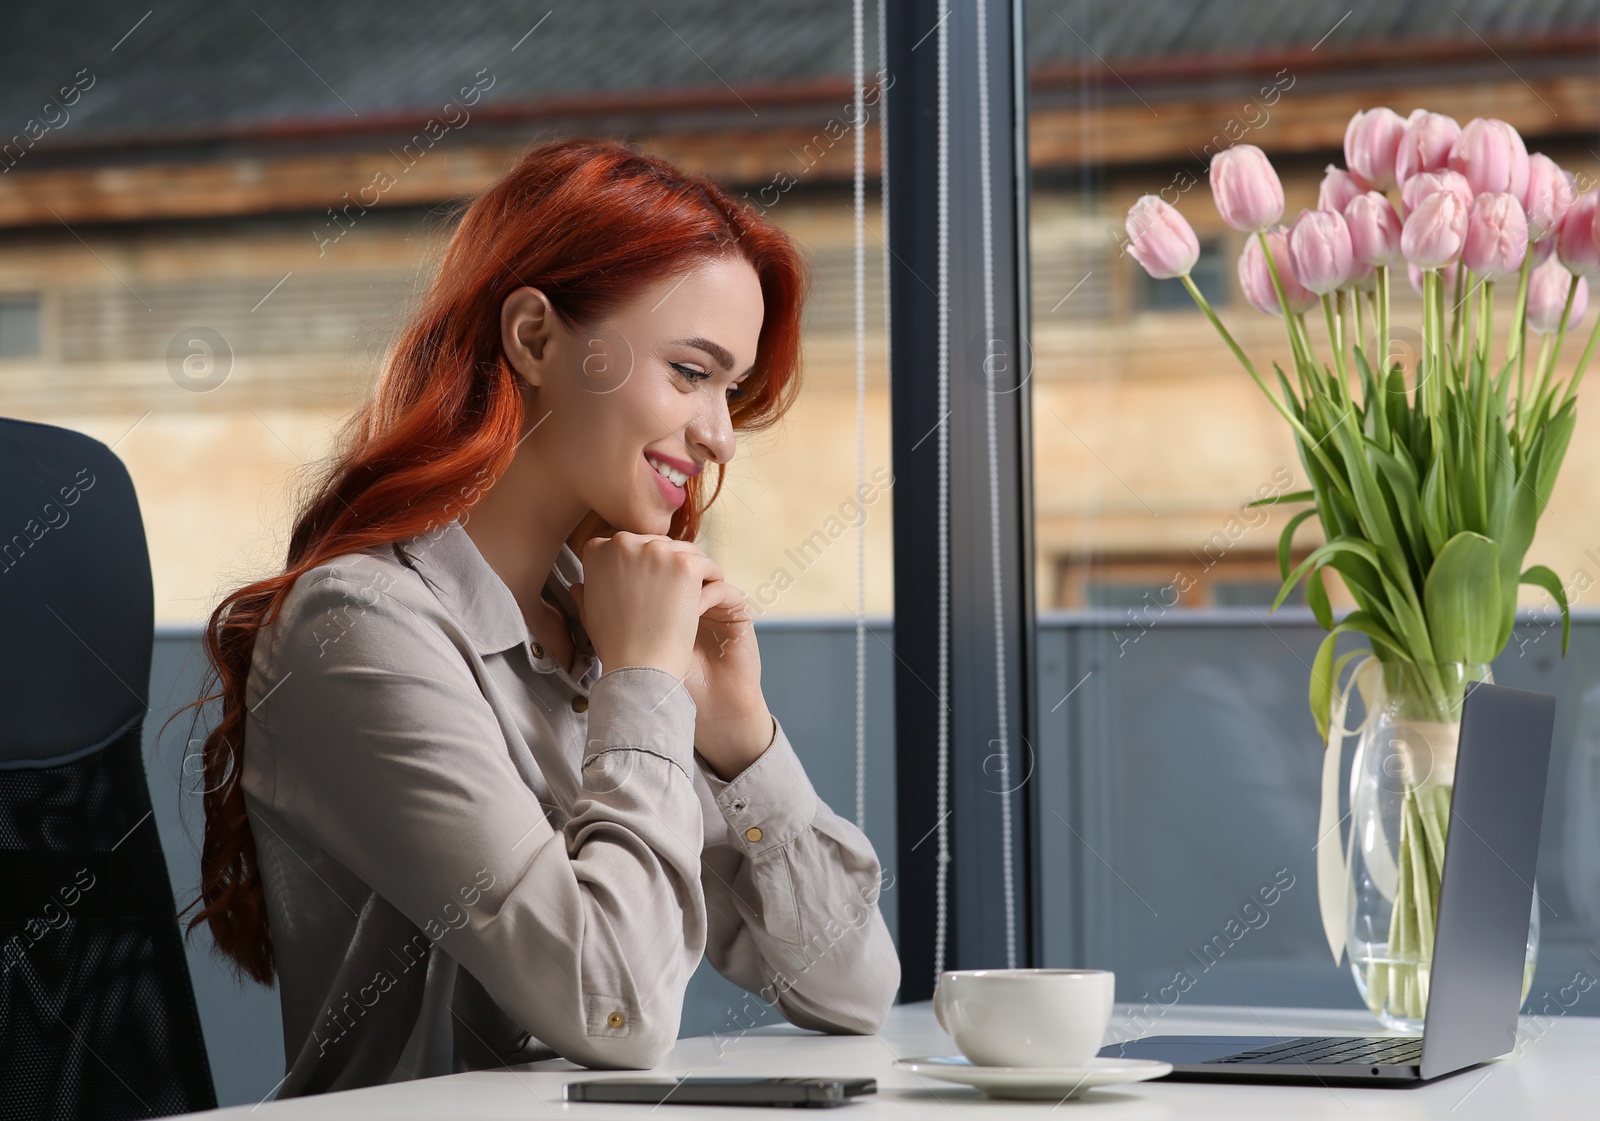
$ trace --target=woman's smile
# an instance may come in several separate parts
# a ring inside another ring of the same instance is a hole
[[[644,456],[656,485],[673,510],[681,507],[687,498],[685,487],[687,479],[699,473],[702,467],[690,461],[681,460],[651,451],[645,451]]]

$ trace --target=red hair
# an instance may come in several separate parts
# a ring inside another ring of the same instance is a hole
[[[204,825],[199,892],[182,913],[204,905],[186,924],[189,936],[202,922],[239,973],[271,986],[276,970],[258,861],[241,786],[246,684],[257,634],[273,621],[299,575],[342,554],[413,537],[459,516],[510,465],[525,413],[517,379],[501,348],[500,313],[506,296],[524,285],[540,288],[569,327],[587,327],[656,282],[718,257],[741,256],[755,268],[763,294],[764,315],[753,373],[730,408],[735,429],[757,429],[774,423],[791,405],[799,383],[802,306],[809,280],[802,255],[787,235],[708,177],[686,173],[621,141],[571,138],[535,146],[503,177],[466,206],[426,295],[389,353],[372,396],[344,426],[339,454],[317,482],[295,520],[283,573],[233,590],[211,613],[203,638],[209,666],[204,695],[178,711],[221,700],[221,718],[202,748]],[[721,469],[709,493],[706,473],[689,481],[688,500],[672,519],[671,536],[692,540],[702,514],[722,488]],[[592,514],[574,535],[574,544],[600,527]]]

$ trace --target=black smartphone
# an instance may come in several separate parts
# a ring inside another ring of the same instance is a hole
[[[688,1077],[678,1081],[625,1078],[609,1078],[565,1083],[564,1098],[569,1101],[651,1104],[739,1105],[825,1108],[844,1104],[850,1097],[877,1092],[873,1078],[849,1079],[786,1077]]]

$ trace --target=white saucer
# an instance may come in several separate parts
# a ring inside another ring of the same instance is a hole
[[[961,1056],[952,1056],[899,1059],[895,1066],[916,1075],[977,1087],[991,1097],[1027,1099],[1063,1099],[1075,1097],[1084,1091],[1095,1087],[1142,1081],[1163,1076],[1173,1071],[1170,1063],[1136,1059],[1093,1058],[1085,1066],[1073,1068],[1041,1068],[978,1066]]]

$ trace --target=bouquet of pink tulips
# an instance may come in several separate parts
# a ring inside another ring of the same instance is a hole
[[[1571,623],[1562,582],[1548,566],[1521,567],[1574,427],[1575,391],[1595,347],[1600,316],[1573,374],[1563,382],[1555,373],[1565,334],[1585,314],[1588,276],[1600,273],[1595,193],[1578,194],[1574,177],[1542,154],[1529,156],[1516,129],[1499,120],[1475,119],[1464,128],[1448,117],[1418,109],[1407,119],[1383,107],[1355,114],[1345,136],[1346,169],[1329,167],[1316,210],[1305,210],[1284,230],[1284,190],[1268,158],[1257,146],[1237,145],[1212,159],[1209,183],[1224,223],[1251,236],[1237,264],[1240,284],[1251,306],[1283,318],[1294,368],[1292,379],[1275,365],[1275,392],[1188,276],[1200,252],[1194,231],[1177,210],[1156,196],[1141,197],[1127,215],[1130,254],[1155,278],[1178,278],[1294,433],[1310,489],[1262,500],[1271,503],[1313,502],[1283,529],[1278,551],[1283,584],[1274,607],[1304,578],[1307,602],[1328,634],[1313,664],[1309,701],[1319,729],[1326,736],[1334,680],[1333,645],[1340,632],[1363,634],[1380,660],[1415,664],[1439,713],[1448,713],[1461,697],[1432,667],[1491,661],[1511,638],[1519,582],[1543,587],[1561,607],[1564,653]],[[1422,348],[1411,377],[1390,355],[1390,270],[1403,262],[1423,299]],[[1505,357],[1496,370],[1491,359],[1496,287],[1515,285]],[[1308,577],[1325,566],[1339,572],[1358,607],[1335,622],[1322,582]],[[1291,571],[1289,562],[1292,533],[1315,515],[1327,540]],[[1525,337],[1530,328],[1544,339],[1531,363]],[[1307,321],[1320,304],[1322,333]],[[1376,342],[1365,347],[1369,322]]]
[[[1502,651],[1512,635],[1519,584],[1544,588],[1561,609],[1563,655],[1571,633],[1568,601],[1557,574],[1544,565],[1522,566],[1573,432],[1577,388],[1600,335],[1600,315],[1570,377],[1557,373],[1565,335],[1585,315],[1588,277],[1600,273],[1596,194],[1578,192],[1575,178],[1541,153],[1530,156],[1516,130],[1501,120],[1474,119],[1463,128],[1449,117],[1417,109],[1408,119],[1382,107],[1354,115],[1345,135],[1346,168],[1328,168],[1315,210],[1303,210],[1287,230],[1280,225],[1285,203],[1280,180],[1261,149],[1242,144],[1216,155],[1209,170],[1213,198],[1226,225],[1250,235],[1237,264],[1240,286],[1252,307],[1283,318],[1293,369],[1268,383],[1189,277],[1200,250],[1191,226],[1157,196],[1141,197],[1126,216],[1131,255],[1155,278],[1179,278],[1250,376],[1293,430],[1309,489],[1261,501],[1311,504],[1288,520],[1277,546],[1282,583],[1274,608],[1304,579],[1308,605],[1327,632],[1311,667],[1310,707],[1330,751],[1324,757],[1322,815],[1318,861],[1323,920],[1336,961],[1346,944],[1347,867],[1337,850],[1338,766],[1348,685],[1335,703],[1335,683],[1349,658],[1366,654],[1352,677],[1367,692],[1367,669],[1403,685],[1392,695],[1414,728],[1446,728],[1458,721],[1465,685]],[[1448,778],[1416,778],[1408,762],[1396,851],[1361,852],[1393,903],[1385,953],[1352,962],[1371,1008],[1409,1024],[1423,1015],[1450,790]],[[1410,370],[1391,355],[1390,269],[1403,264],[1422,299],[1420,346]],[[1317,572],[1337,571],[1357,606],[1337,621]],[[1292,534],[1314,516],[1326,541],[1291,568]],[[1512,291],[1503,352],[1493,349],[1497,288]],[[1359,633],[1370,647],[1334,659],[1335,642],[1341,633]],[[1529,352],[1528,331],[1542,336],[1536,355]]]

